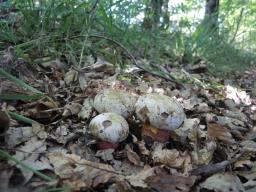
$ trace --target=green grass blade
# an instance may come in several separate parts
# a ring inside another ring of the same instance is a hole
[[[31,119],[21,115],[17,114],[18,113],[8,111],[8,113],[12,119],[16,119],[15,120],[24,122],[31,125],[34,123],[39,123]]]
[[[25,89],[31,91],[35,93],[42,94],[42,95],[44,94],[40,91],[32,87],[19,79],[5,71],[4,69],[0,68],[0,76],[3,76],[9,79],[10,80],[14,81],[16,84]]]
[[[47,181],[52,181],[55,179],[53,178],[52,178],[42,173],[27,165],[21,161],[12,156],[8,153],[5,151],[0,149],[0,156],[7,159],[8,160],[14,161],[17,164],[23,166],[21,167],[27,170],[32,172],[39,177]]]
[[[45,189],[42,191],[40,192],[69,192],[75,190],[71,187],[67,186],[66,187],[62,187],[56,188]]]
[[[19,100],[28,101],[41,99],[41,98],[45,96],[41,94],[26,95],[24,94],[0,94],[0,99],[5,100]]]

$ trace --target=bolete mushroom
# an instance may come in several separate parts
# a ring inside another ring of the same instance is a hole
[[[118,114],[124,117],[124,118],[128,118],[131,114],[132,115],[135,109],[134,107],[136,102],[136,100],[135,96],[132,95],[127,92],[122,90],[106,89],[97,94],[94,99],[94,108],[100,113],[109,112],[113,112]]]
[[[121,116],[115,113],[110,112],[108,113],[103,113],[98,115],[92,119],[89,125],[89,129],[94,137],[99,140],[99,141],[98,145],[100,149],[116,148],[118,147],[118,143],[121,142],[126,139],[129,133],[129,126],[126,120]]]
[[[135,111],[138,118],[140,120],[143,122],[142,135],[150,138],[157,141],[162,142],[167,142],[170,135],[170,131],[174,130],[180,127],[186,117],[182,106],[174,99],[164,95],[160,95],[156,93],[152,93],[150,94],[143,95],[139,97],[135,106]]]

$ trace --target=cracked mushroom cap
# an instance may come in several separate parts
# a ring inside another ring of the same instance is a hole
[[[143,122],[148,122],[152,126],[159,129],[169,130],[173,130],[179,128],[182,124],[186,116],[185,115],[183,108],[180,103],[179,104],[176,100],[164,95],[160,95],[156,93],[150,93],[152,94],[143,95],[139,97],[135,106],[135,109],[137,117]]]
[[[116,143],[120,142],[124,140],[128,137],[129,131],[129,126],[126,120],[121,116],[115,113],[103,113],[98,115],[92,119],[89,125],[89,128],[93,136],[94,136],[98,139],[112,143]]]
[[[109,112],[113,112],[118,114],[126,118],[132,114],[134,112],[135,108],[136,99],[135,96],[132,95],[127,92],[122,90],[106,89],[97,94],[94,99],[94,108],[100,113]]]

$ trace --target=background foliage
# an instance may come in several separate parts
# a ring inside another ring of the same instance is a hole
[[[70,63],[78,66],[86,65],[86,56],[97,54],[112,62],[123,66],[130,63],[121,57],[121,52],[112,42],[101,37],[106,37],[122,44],[137,58],[147,59],[153,66],[178,66],[197,63],[201,60],[207,60],[213,72],[229,72],[255,64],[256,39],[255,34],[256,5],[254,0],[220,0],[217,15],[217,31],[206,27],[209,22],[205,13],[206,2],[202,0],[179,1],[181,3],[171,3],[175,1],[138,0],[126,1],[115,0],[103,1],[89,0],[85,1],[77,0],[14,0],[0,3],[1,9],[0,32],[0,47],[2,51],[9,46],[14,46],[19,56],[31,63],[35,63],[45,59],[61,58]]]

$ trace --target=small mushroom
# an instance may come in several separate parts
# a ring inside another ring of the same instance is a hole
[[[103,113],[98,115],[92,119],[89,125],[89,128],[93,136],[99,140],[99,141],[98,145],[100,149],[114,148],[114,149],[118,147],[118,143],[121,142],[126,139],[129,133],[129,126],[126,120],[121,116],[115,113],[110,112],[108,113]]]
[[[135,96],[132,95],[127,92],[122,90],[106,89],[96,95],[94,99],[94,108],[100,113],[109,112],[113,112],[118,114],[124,117],[124,118],[128,118],[134,112],[135,108],[134,108],[136,101],[136,100]]]
[[[164,95],[160,95],[156,93],[153,93],[145,95],[139,97],[135,106],[135,111],[138,118],[140,120],[143,122],[142,135],[148,137],[152,139],[160,142],[164,142],[168,141],[170,135],[170,131],[177,129],[181,126],[186,116],[182,107],[176,100]]]

